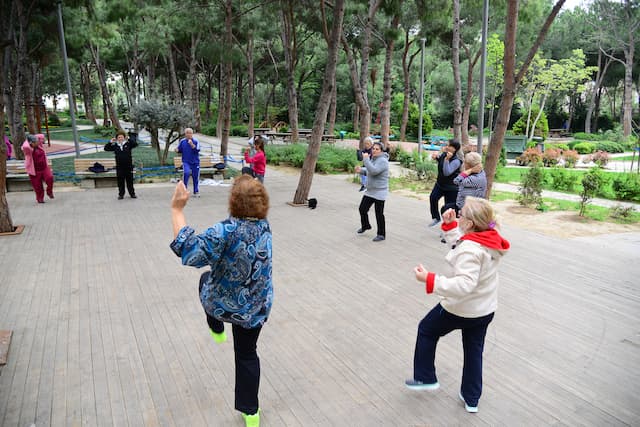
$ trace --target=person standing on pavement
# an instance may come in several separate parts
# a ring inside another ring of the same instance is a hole
[[[264,179],[266,168],[266,156],[264,150],[264,144],[265,140],[261,135],[257,135],[254,139],[254,145],[255,153],[252,157],[250,154],[249,148],[245,149],[244,156],[245,161],[251,164],[252,169],[254,177],[264,184]]]
[[[371,206],[374,205],[377,225],[377,234],[372,241],[376,242],[385,240],[386,236],[386,228],[384,212],[385,201],[388,194],[389,184],[389,155],[384,152],[382,143],[378,142],[374,142],[372,146],[372,153],[371,157],[365,153],[362,154],[364,167],[356,166],[355,171],[362,175],[367,175],[367,186],[359,207],[361,226],[356,233],[361,234],[372,228],[369,221],[368,212]]]
[[[182,182],[177,184],[171,203],[171,211],[174,239],[170,246],[173,252],[182,259],[182,264],[198,268],[209,266],[210,270],[200,276],[199,295],[214,342],[221,344],[227,340],[224,323],[232,323],[235,360],[235,409],[242,413],[246,426],[259,426],[259,404],[260,360],[257,353],[257,342],[262,328],[269,316],[273,300],[272,269],[272,234],[267,218],[269,199],[266,189],[259,181],[247,175],[242,175],[234,181],[229,198],[229,217],[198,234],[187,224],[184,214],[184,210],[190,195]]]
[[[367,153],[371,158],[373,141],[372,137],[368,136],[363,141],[364,146],[363,150],[357,150],[357,158],[359,161],[363,161],[363,153]],[[367,174],[360,174],[361,186],[359,190],[361,192],[365,190],[367,185]]]
[[[451,204],[446,204],[441,211],[443,213],[450,208],[454,209],[458,215],[464,205],[467,196],[471,196],[481,198],[485,198],[487,187],[487,182],[486,175],[483,169],[482,158],[477,152],[470,152],[465,155],[463,167],[457,177],[452,182],[458,186],[457,197],[455,203]]]
[[[125,141],[126,132],[121,129],[116,132],[116,137],[104,146],[104,150],[114,152],[116,163],[116,171],[118,187],[118,199],[121,200],[124,198],[125,190],[125,183],[128,192],[131,198],[137,198],[133,183],[133,167],[132,150],[138,146],[137,141],[130,138]]]
[[[428,227],[434,227],[441,221],[440,212],[438,208],[438,202],[444,195],[445,201],[445,205],[455,203],[457,197],[458,187],[453,182],[462,164],[462,155],[460,143],[456,140],[450,139],[441,153],[432,153],[432,159],[437,161],[438,174],[436,182],[430,195],[430,212],[432,217],[432,221]]]
[[[499,279],[498,268],[502,258],[510,248],[510,243],[498,234],[494,210],[487,200],[470,196],[466,200],[457,223],[455,210],[449,209],[443,215],[442,229],[448,242],[456,242],[455,246],[445,257],[444,273],[438,274],[420,264],[413,269],[415,277],[426,289],[427,294],[437,294],[441,300],[419,323],[414,355],[413,377],[405,381],[406,388],[419,391],[434,391],[440,387],[436,374],[435,361],[436,346],[440,338],[457,329],[461,330],[464,356],[461,385],[459,396],[468,412],[478,412],[478,404],[482,391],[483,350],[487,329],[497,308]]]
[[[183,173],[183,180],[186,188],[188,185],[190,175],[193,179],[193,193],[195,197],[199,197],[199,186],[200,164],[200,160],[199,156],[200,150],[200,144],[198,140],[193,137],[193,128],[185,128],[185,137],[180,141],[176,151],[182,155]]]
[[[25,168],[27,172],[36,196],[37,203],[44,203],[44,196],[45,192],[43,182],[46,184],[46,193],[50,199],[54,199],[53,188],[53,184],[54,180],[52,172],[48,164],[47,156],[44,147],[44,134],[38,134],[36,135],[29,135],[21,147],[25,157]]]

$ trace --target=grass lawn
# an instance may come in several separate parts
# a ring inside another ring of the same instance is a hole
[[[73,141],[73,133],[72,129],[68,128],[59,128],[51,132],[51,138],[53,139],[65,141]],[[96,133],[92,128],[87,130],[78,130],[78,136],[88,138],[92,140],[103,140],[105,141],[110,139],[110,137],[104,136],[100,133]]]

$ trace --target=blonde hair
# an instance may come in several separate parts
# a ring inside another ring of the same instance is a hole
[[[466,165],[471,168],[476,166],[477,165],[482,163],[482,159],[481,155],[476,152],[470,152],[465,155],[465,156],[464,160]]]
[[[473,231],[485,231],[494,229],[498,227],[495,211],[488,200],[471,196],[466,196],[463,209],[465,218],[473,222]]]

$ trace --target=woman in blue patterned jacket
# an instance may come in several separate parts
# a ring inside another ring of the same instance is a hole
[[[199,268],[209,265],[211,270],[202,274],[200,281],[199,296],[205,312],[211,335],[217,343],[225,342],[224,322],[232,323],[236,369],[235,408],[242,413],[247,425],[259,425],[259,413],[258,394],[260,375],[260,361],[256,350],[258,336],[269,315],[273,299],[272,276],[272,236],[269,223],[266,218],[269,206],[269,199],[265,186],[246,174],[234,180],[229,199],[229,217],[199,234],[187,225],[183,211],[190,194],[182,182],[178,183],[172,199],[172,217],[174,240],[170,247],[176,255],[182,258],[182,264]]]

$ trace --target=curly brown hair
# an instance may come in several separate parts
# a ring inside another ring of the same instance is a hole
[[[235,179],[230,193],[229,202],[229,211],[232,216],[238,218],[254,218],[263,219],[267,217],[269,206],[269,197],[265,187],[259,181],[248,175],[243,175]]]
[[[119,135],[121,135],[125,137],[127,136],[126,130],[125,132],[123,129],[118,129],[116,133],[116,138]]]

